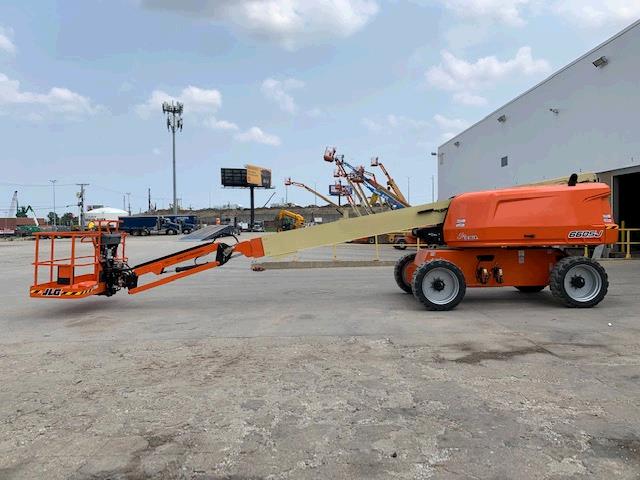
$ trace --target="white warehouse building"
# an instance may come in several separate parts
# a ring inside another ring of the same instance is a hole
[[[441,199],[466,191],[498,188],[570,175],[575,172],[593,172],[611,186],[614,215],[617,222],[625,221],[627,227],[640,227],[640,21],[638,21],[439,147],[438,152],[438,192]]]

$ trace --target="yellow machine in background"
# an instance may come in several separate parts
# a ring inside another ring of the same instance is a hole
[[[276,229],[278,232],[296,229],[304,227],[305,220],[303,216],[299,214],[283,209],[276,215],[275,219]]]

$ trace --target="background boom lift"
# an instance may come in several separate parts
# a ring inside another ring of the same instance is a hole
[[[596,262],[587,258],[569,256],[561,246],[610,244],[616,242],[618,231],[611,218],[610,189],[605,183],[578,183],[575,174],[567,184],[516,188],[462,194],[451,199],[421,206],[411,207],[255,238],[232,245],[210,242],[130,267],[124,252],[125,233],[110,230],[108,225],[95,231],[44,233],[36,233],[35,279],[29,293],[33,297],[69,299],[99,294],[109,296],[124,288],[134,294],[222,265],[238,255],[254,258],[290,254],[303,249],[333,244],[394,231],[428,227],[441,230],[442,246],[426,248],[401,258],[393,271],[400,289],[411,293],[429,310],[448,310],[455,307],[463,298],[467,287],[514,286],[524,293],[539,291],[549,284],[553,295],[572,307],[593,307],[605,297],[608,286],[607,272]],[[59,259],[54,257],[56,234],[70,237],[71,254]],[[93,244],[94,254],[82,257],[76,255],[76,242]],[[40,243],[51,242],[49,259],[39,259]],[[161,277],[143,284],[138,281],[149,273]],[[48,281],[40,282],[38,276],[40,268],[48,271]],[[88,274],[78,274],[75,269],[80,266],[93,268]],[[182,265],[192,259],[194,264]],[[196,262],[209,256],[209,260]]]

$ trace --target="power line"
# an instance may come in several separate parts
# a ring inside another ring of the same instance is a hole
[[[18,183],[4,182],[0,182],[0,185],[10,186],[29,187],[46,187],[50,188],[52,184],[24,184]],[[57,184],[58,187],[74,186],[76,184]]]

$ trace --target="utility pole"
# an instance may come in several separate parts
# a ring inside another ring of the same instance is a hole
[[[175,136],[176,130],[182,131],[183,125],[182,117],[183,109],[183,104],[177,101],[175,105],[173,101],[171,103],[163,102],[162,107],[163,113],[167,114],[167,129],[172,132],[173,160],[173,214],[178,215],[177,193],[176,186],[176,165],[175,142]]]
[[[56,223],[57,225],[56,216],[57,218],[56,210],[56,206],[55,187],[55,183],[58,181],[54,179],[55,180],[48,180],[52,183],[53,197],[53,211],[54,215],[53,220],[54,232],[56,229]]]
[[[123,194],[123,209],[121,210],[125,211],[127,210],[126,205],[126,196],[127,195]]]
[[[129,192],[127,192],[126,195],[127,195],[128,203],[128,208],[127,210],[130,217],[131,215],[131,210],[130,197],[131,193]]]
[[[80,186],[80,192],[78,193],[79,203],[78,202],[79,210],[79,215],[80,229],[84,231],[85,225],[84,207],[85,199],[85,191],[84,187],[90,185],[86,183],[80,183],[75,185]]]
[[[148,190],[148,212],[150,212],[152,211],[151,196],[151,191],[149,187]]]

